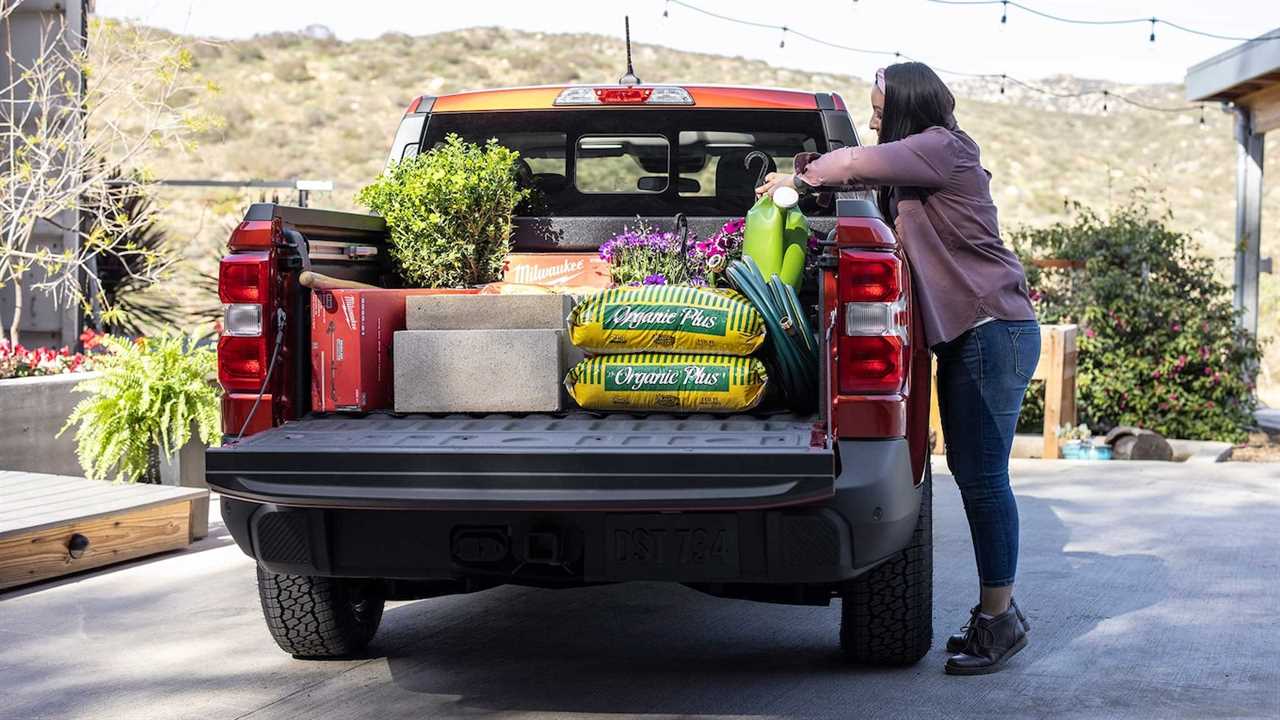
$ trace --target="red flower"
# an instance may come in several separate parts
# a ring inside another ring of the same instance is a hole
[[[1181,332],[1182,327],[1179,323],[1175,322],[1171,324],[1171,330],[1174,332]]]

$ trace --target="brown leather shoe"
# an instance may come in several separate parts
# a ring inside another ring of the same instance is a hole
[[[1018,617],[1017,611],[1013,607],[999,616],[988,619],[978,615],[974,618],[966,646],[962,652],[949,658],[945,665],[945,673],[953,675],[976,675],[996,672],[1004,668],[1007,661],[1027,645],[1027,633]]]
[[[946,645],[946,651],[953,654],[960,653],[965,648],[973,623],[980,611],[980,606],[975,606],[971,609],[970,620],[961,628],[961,632],[949,636]],[[1010,605],[1016,613],[1024,631],[1029,631],[1030,627],[1029,623],[1015,601],[1011,598]]]

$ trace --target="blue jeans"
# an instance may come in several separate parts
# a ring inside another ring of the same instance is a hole
[[[970,528],[981,586],[995,588],[1011,585],[1015,578],[1019,540],[1018,510],[1009,482],[1008,461],[1023,398],[1040,355],[1040,331],[1036,321],[1004,321],[998,319],[972,329],[952,341],[936,345],[938,398],[948,464],[959,488]]]

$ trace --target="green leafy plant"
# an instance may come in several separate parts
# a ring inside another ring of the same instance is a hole
[[[498,281],[504,256],[508,251],[515,207],[530,194],[517,183],[516,166],[519,154],[492,141],[483,146],[465,142],[451,134],[440,147],[393,165],[389,172],[359,192],[357,200],[385,218],[391,235],[391,253],[407,285],[429,287],[457,287]]]
[[[1018,230],[1010,235],[1027,271],[1031,295],[1042,323],[1074,323],[1079,324],[1077,382],[1080,421],[1103,432],[1119,425],[1136,425],[1178,438],[1244,441],[1256,402],[1252,391],[1261,354],[1257,338],[1237,325],[1229,287],[1215,276],[1211,260],[1199,254],[1190,236],[1168,228],[1169,214],[1152,211],[1152,201],[1140,198],[1105,217],[1078,205],[1072,220],[1043,228]],[[1023,427],[1038,427],[1043,407],[1042,397],[1029,395],[1021,421]],[[1040,268],[1035,261],[1047,259],[1074,261]]]
[[[1059,427],[1055,432],[1058,439],[1065,441],[1089,442],[1092,438],[1092,433],[1088,425],[1082,423],[1076,426],[1065,424]]]
[[[88,478],[99,479],[114,473],[115,479],[136,482],[154,477],[156,452],[170,457],[191,439],[193,426],[203,444],[220,442],[220,392],[212,380],[216,373],[216,352],[210,347],[197,347],[193,338],[171,334],[131,341],[107,336],[101,343],[110,351],[96,361],[101,375],[78,384],[75,390],[89,394],[76,405],[62,432],[77,424],[78,459]]]

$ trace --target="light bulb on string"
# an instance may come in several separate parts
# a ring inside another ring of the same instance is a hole
[[[664,1],[664,8],[662,14],[663,19],[669,18],[669,0]]]
[[[1154,43],[1156,39],[1155,31],[1157,20],[1157,18],[1153,17],[1150,20],[1151,25],[1149,38],[1149,42]]]
[[[779,43],[779,48],[785,48],[786,36],[787,31],[788,33],[788,29],[785,25],[781,28],[782,34],[781,39]]]
[[[1199,124],[1202,128],[1206,126],[1205,111],[1205,107],[1202,103],[1199,108],[1200,112]]]
[[[1102,93],[1104,100],[1102,107],[1103,112],[1106,113],[1108,110],[1108,104],[1109,94],[1110,94],[1108,90],[1103,90]]]
[[[1005,94],[1005,83],[1007,78],[1006,74],[1001,74],[1000,90],[1000,94],[1003,95]]]
[[[1002,0],[1002,16],[1000,21],[1002,26],[1007,24],[1007,10],[1008,0]]]

